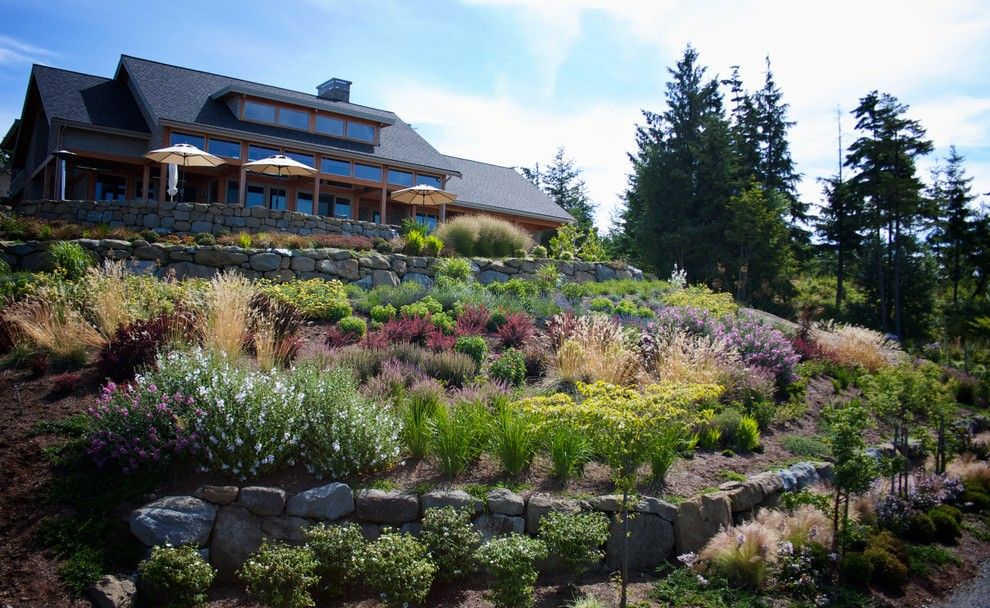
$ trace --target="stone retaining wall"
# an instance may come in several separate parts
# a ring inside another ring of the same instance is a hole
[[[270,210],[264,207],[250,207],[213,203],[186,203],[133,200],[129,201],[65,201],[41,200],[21,202],[13,208],[17,214],[51,220],[63,220],[85,225],[107,224],[111,227],[124,227],[138,230],[150,229],[160,233],[184,234],[239,232],[281,231],[303,235],[336,234],[375,237],[391,239],[398,235],[395,226],[312,215],[294,212]]]
[[[132,272],[153,273],[159,276],[171,275],[179,279],[194,277],[209,278],[222,271],[234,271],[251,278],[268,278],[276,280],[308,279],[312,278],[333,279],[356,283],[366,287],[381,285],[397,285],[401,282],[413,281],[432,287],[437,258],[328,248],[299,250],[242,248],[234,246],[192,246],[106,239],[79,239],[74,241],[93,254],[97,260],[124,260]],[[515,278],[534,278],[538,267],[555,263],[565,282],[601,281],[611,279],[643,279],[642,271],[623,262],[593,262],[514,258],[495,260],[473,257],[471,264],[474,275],[483,284]],[[29,241],[24,243],[0,242],[0,255],[12,268],[33,271],[46,270],[51,266],[48,252],[51,242]]]
[[[473,524],[485,538],[508,533],[537,534],[542,517],[552,511],[599,511],[607,514],[612,523],[605,549],[604,567],[618,569],[623,531],[615,516],[621,505],[621,496],[601,496],[584,500],[539,493],[526,497],[502,488],[490,491],[482,501],[460,490],[436,490],[420,495],[378,490],[352,490],[348,485],[334,482],[289,496],[283,489],[267,487],[202,486],[191,496],[165,496],[133,511],[129,518],[130,529],[147,547],[163,544],[197,544],[223,578],[229,580],[247,557],[266,539],[298,544],[304,543],[304,528],[319,523],[357,522],[368,540],[376,539],[386,526],[417,535],[422,515],[429,508],[450,506],[472,510]],[[761,473],[744,481],[724,483],[717,492],[696,496],[676,506],[657,498],[643,496],[635,507],[636,517],[630,520],[629,566],[635,570],[650,570],[673,556],[701,549],[721,528],[749,519],[757,509],[775,506],[783,492],[797,490],[831,478],[831,463],[800,463],[783,470]]]

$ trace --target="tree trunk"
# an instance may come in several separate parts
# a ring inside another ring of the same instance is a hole
[[[903,332],[901,312],[902,312],[901,289],[901,268],[902,254],[901,239],[900,235],[901,231],[901,223],[899,215],[895,220],[894,227],[894,275],[893,280],[894,302],[895,330],[898,340],[903,340]]]
[[[623,539],[622,543],[621,576],[621,587],[620,608],[627,608],[628,567],[628,536],[629,532],[628,527],[628,510],[627,506],[628,498],[628,490],[624,489],[622,507],[620,511],[622,519]]]
[[[883,245],[882,230],[881,226],[877,223],[875,234],[875,262],[878,284],[879,306],[879,311],[882,331],[888,334],[887,307],[887,302],[883,255]]]

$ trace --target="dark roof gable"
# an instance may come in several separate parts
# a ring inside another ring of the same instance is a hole
[[[136,92],[155,120],[166,120],[236,131],[248,136],[252,134],[297,141],[301,143],[359,154],[382,160],[435,169],[449,173],[456,172],[447,159],[393,113],[351,103],[330,101],[313,95],[215,74],[123,55],[118,70],[118,80],[123,69],[132,80]],[[376,117],[386,124],[380,131],[380,146],[334,138],[324,135],[239,120],[218,97],[226,90],[250,90],[269,97],[327,109],[337,108],[345,114]]]
[[[32,78],[37,85],[45,113],[49,121],[60,119],[77,123],[144,133],[149,133],[149,128],[131,94],[125,84],[106,78],[39,65],[33,65]]]
[[[482,210],[500,211],[558,221],[571,222],[575,219],[557,204],[540,189],[529,181],[513,168],[455,157],[447,156],[447,158],[462,175],[462,178],[449,178],[445,188],[458,196],[458,204]]]

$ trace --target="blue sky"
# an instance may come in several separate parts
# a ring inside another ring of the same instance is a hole
[[[280,2],[159,1],[0,1],[0,129],[5,130],[20,112],[31,62],[109,76],[124,53],[306,91],[333,75],[352,80],[352,101],[396,111],[442,152],[507,165],[530,165],[550,159],[561,144],[583,169],[593,199],[599,204],[599,224],[605,225],[624,191],[639,109],[662,110],[666,70],[691,42],[713,74],[726,75],[731,65],[740,65],[746,85],[756,89],[763,80],[763,58],[768,55],[797,125],[791,135],[793,155],[805,177],[800,192],[810,202],[820,201],[815,178],[831,174],[836,166],[836,107],[842,107],[846,142],[853,138],[850,110],[872,88],[890,92],[911,106],[909,115],[922,121],[937,150],[924,169],[954,143],[967,158],[967,167],[980,194],[990,190],[990,3],[979,0],[913,2],[654,1],[641,3],[600,0],[470,0],[451,2],[289,0]]]

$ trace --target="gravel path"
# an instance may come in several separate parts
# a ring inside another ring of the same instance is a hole
[[[951,594],[939,603],[934,605],[933,608],[990,608],[990,561],[985,561],[981,566],[980,570],[976,577],[955,589]]]

